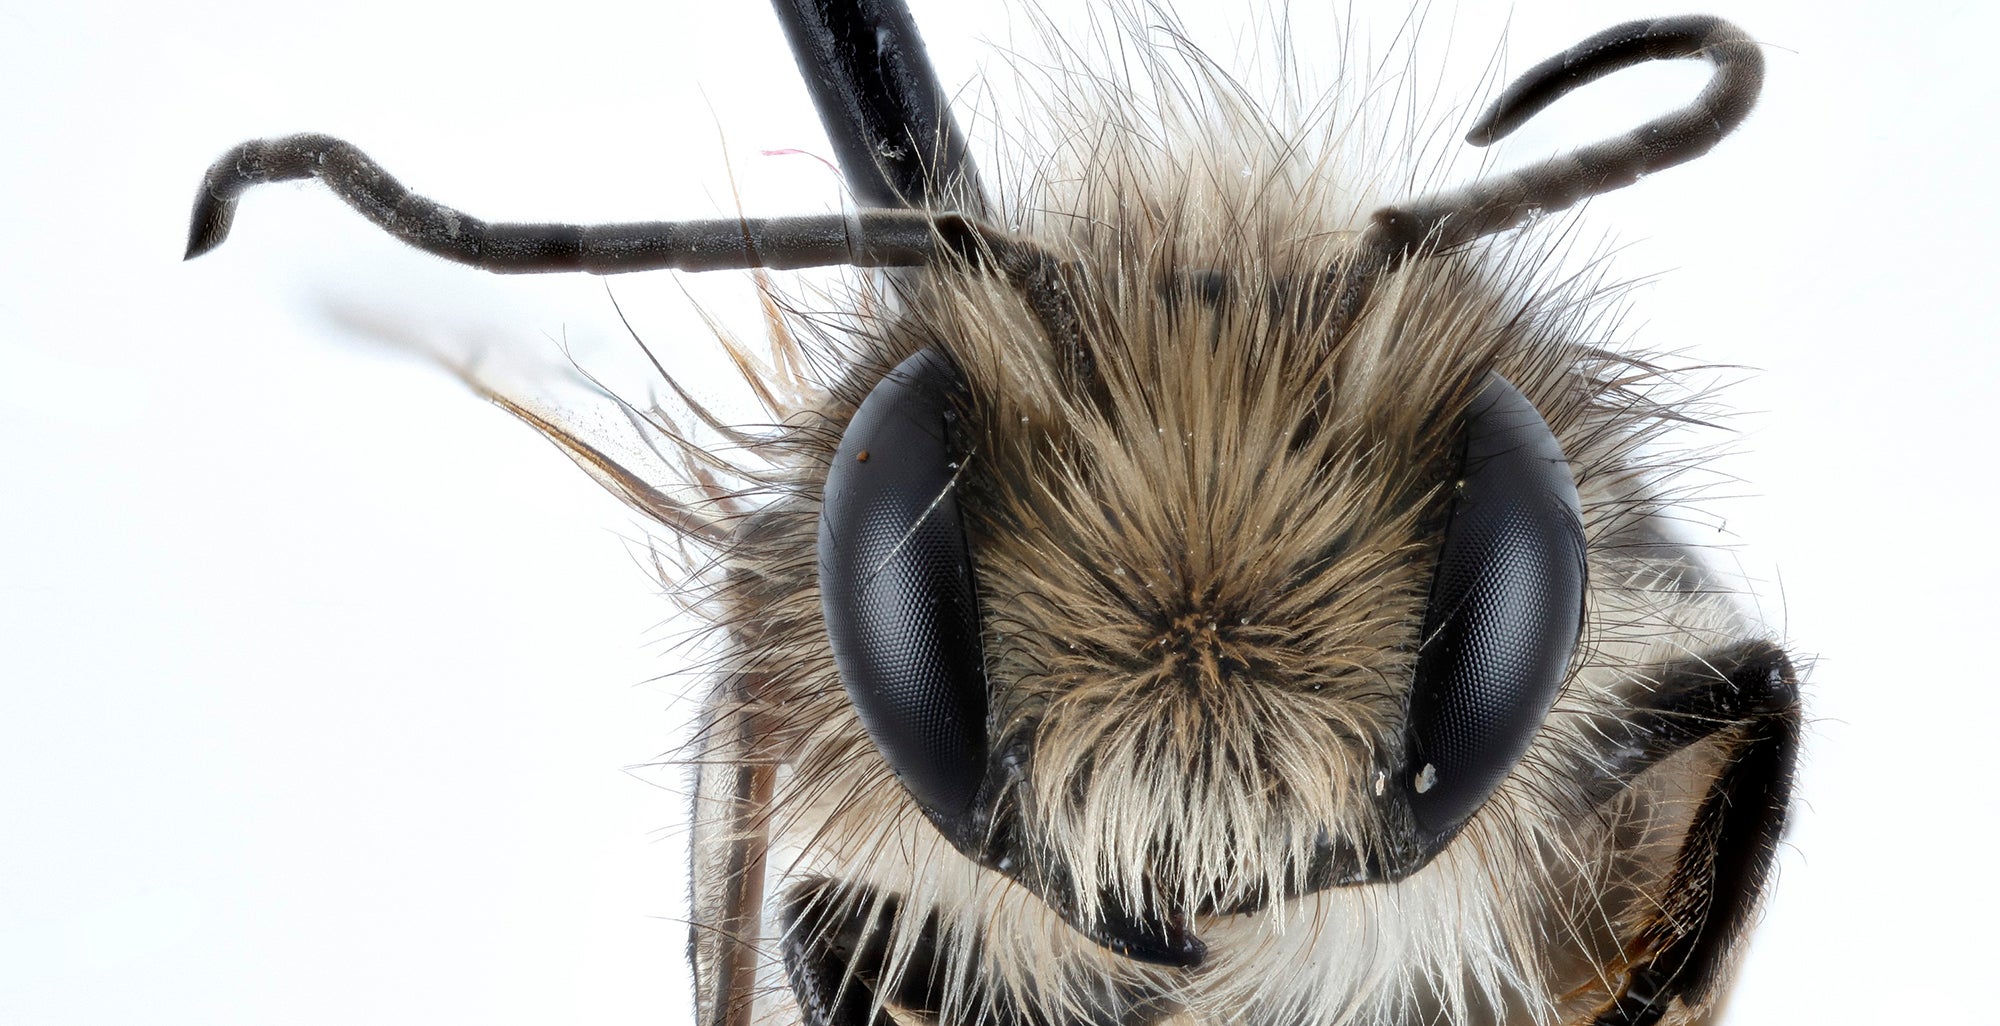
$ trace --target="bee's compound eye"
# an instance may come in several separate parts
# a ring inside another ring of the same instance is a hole
[[[955,396],[964,391],[963,377],[941,352],[925,350],[899,364],[868,394],[847,427],[825,480],[817,547],[823,617],[843,684],[870,736],[905,787],[941,826],[962,821],[984,775],[987,755],[985,728],[987,701],[974,577],[956,499],[960,460],[951,441]]]
[[[1524,754],[1556,698],[1579,636],[1585,581],[1585,546],[1577,491],[1562,448],[1533,404],[1506,380],[1492,374],[1465,416],[1465,457],[1431,591],[1406,726],[1406,760],[1402,776],[1425,856],[1442,848],[1489,797]]]

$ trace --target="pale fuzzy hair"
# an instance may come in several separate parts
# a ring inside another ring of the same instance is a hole
[[[728,919],[745,886],[774,896],[809,876],[899,898],[886,969],[892,979],[917,953],[920,924],[935,916],[948,1020],[975,1020],[989,1002],[1019,1005],[1052,1022],[1089,1016],[1108,991],[1152,996],[1169,1023],[1559,1022],[1587,1015],[1615,991],[1622,942],[1643,924],[1709,768],[1692,752],[1593,815],[1573,787],[1596,718],[1619,715],[1646,685],[1631,669],[1756,634],[1685,548],[1665,542],[1657,525],[1677,486],[1655,437],[1688,413],[1654,365],[1609,351],[1619,307],[1600,270],[1559,278],[1560,231],[1536,226],[1459,254],[1416,260],[1377,287],[1361,317],[1338,334],[1316,287],[1347,262],[1367,212],[1430,172],[1363,145],[1396,134],[1357,126],[1370,83],[1343,82],[1325,103],[1305,104],[1289,80],[1273,102],[1253,99],[1158,12],[1119,8],[1084,50],[1046,33],[1051,62],[1013,62],[1022,93],[1042,99],[985,167],[1026,169],[1002,187],[997,223],[1076,263],[1079,318],[1101,388],[1080,393],[1019,285],[963,264],[856,283],[851,318],[776,318],[770,366],[735,352],[782,427],[748,436],[691,411],[746,455],[721,456],[658,420],[649,424],[702,498],[685,502],[544,420],[536,420],[601,480],[683,538],[673,584],[726,635],[696,749],[695,959],[704,980],[728,979],[732,994],[702,993],[705,1020],[754,993],[770,1023],[796,1016],[776,968],[777,922]],[[1029,729],[1037,739],[1025,785],[1011,796],[1034,843],[1065,853],[1087,919],[1100,892],[1131,900],[1153,888],[1184,908],[1226,906],[1250,894],[1295,894],[1317,829],[1373,845],[1372,769],[1398,741],[1460,415],[1490,370],[1504,374],[1540,409],[1573,462],[1591,546],[1585,637],[1556,710],[1513,776],[1432,865],[1401,883],[1319,891],[1199,925],[1211,959],[1192,973],[1140,965],[1080,937],[1029,892],[967,861],[930,826],[870,743],[842,689],[821,624],[814,555],[820,484],[847,419],[886,370],[928,345],[948,352],[968,380],[971,453],[960,496],[979,577],[996,736]],[[761,934],[753,981],[724,966],[751,933]]]

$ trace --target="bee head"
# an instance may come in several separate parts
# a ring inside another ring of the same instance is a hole
[[[820,539],[821,600],[843,679],[864,725],[910,794],[959,850],[1033,890],[1074,925],[1113,949],[1146,960],[1189,965],[1201,958],[1192,917],[1249,912],[1283,896],[1405,877],[1442,850],[1519,759],[1553,700],[1577,637],[1583,589],[1583,545],[1575,491],[1560,446],[1530,400],[1494,371],[1500,354],[1529,345],[1500,291],[1447,260],[1405,270],[1350,317],[1334,301],[1353,256],[1337,247],[1260,262],[1250,273],[1193,275],[1134,253],[1127,240],[1066,263],[1067,340],[1052,330],[1035,297],[982,280],[910,315],[911,336],[932,342],[883,378],[855,413],[829,471]]]

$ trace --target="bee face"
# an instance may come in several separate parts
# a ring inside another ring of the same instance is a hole
[[[1094,381],[1079,387],[1048,357],[1033,358],[1008,336],[994,345],[970,330],[954,333],[964,346],[978,431],[966,492],[967,533],[976,554],[999,736],[1019,739],[1024,764],[1009,793],[1030,846],[1062,854],[1078,895],[1117,894],[1184,910],[1246,909],[1309,890],[1314,848],[1336,834],[1358,848],[1380,843],[1377,786],[1398,760],[1422,622],[1455,471],[1456,417],[1439,415],[1481,372],[1372,323],[1331,340],[1323,318],[1271,317],[1313,302],[1300,277],[1339,260],[1330,247],[1242,278],[1210,278],[1221,296],[1188,295],[1164,268],[1103,248],[1090,253],[1087,281],[1158,282],[1156,289],[1131,288],[1086,316]],[[1429,368],[1383,366],[1387,353],[1436,352]]]
[[[1318,937],[1397,936],[1365,965],[1520,974],[1522,938],[1554,928],[1585,932],[1556,912],[1594,881],[1633,869],[1600,838],[1581,841],[1566,825],[1591,803],[1553,766],[1593,755],[1551,731],[1467,836],[1413,859],[1399,848],[1393,791],[1441,790],[1435,762],[1407,767],[1413,690],[1446,536],[1472,474],[1466,460],[1466,393],[1497,370],[1524,382],[1593,487],[1582,507],[1600,530],[1616,530],[1640,498],[1629,448],[1648,423],[1611,382],[1631,376],[1625,362],[1585,352],[1567,331],[1589,306],[1565,292],[1517,293],[1488,264],[1442,260],[1412,267],[1358,323],[1335,335],[1323,321],[1268,314],[1311,307],[1314,297],[1267,294],[1300,276],[1289,263],[1239,283],[1209,275],[1195,297],[1158,266],[1136,266],[1123,249],[1088,251],[1078,281],[1168,281],[1168,287],[1125,291],[1083,317],[1094,379],[1080,384],[1059,352],[1017,341],[1041,338],[1020,294],[991,289],[916,309],[875,364],[941,338],[963,374],[948,440],[950,486],[930,485],[920,498],[952,492],[980,587],[992,765],[985,765],[977,842],[932,849],[931,860],[980,862],[1011,878],[1034,899],[981,907],[1013,936],[1045,937],[1050,912],[1069,923],[1033,964],[1094,966],[1062,990],[1086,991],[1107,971],[1085,953],[1093,944],[1126,957],[1120,988],[1148,993],[1150,962],[1203,961],[1205,984],[1173,999],[1214,1012],[1254,999],[1234,978],[1278,943],[1266,928]],[[857,803],[820,811],[855,840],[826,873],[861,878],[890,863],[929,876],[934,866],[902,862],[907,834],[879,829],[918,810]],[[887,766],[824,780],[869,747],[864,723],[849,717],[797,779],[827,793],[901,797]],[[1591,572],[1611,604],[1630,604],[1629,573],[1604,559]],[[1506,1001],[1518,978],[1481,996],[1451,995],[1460,1008]],[[1601,655],[1577,674],[1619,680],[1626,669]],[[1582,704],[1555,721],[1579,731],[1603,709]],[[1680,628],[1655,608],[1635,633]],[[1470,923],[1477,941],[1419,927]],[[1586,866],[1552,866],[1549,839]],[[1340,254],[1306,253],[1297,266],[1327,267]],[[1362,882],[1404,879],[1394,898]],[[1410,907],[1453,907],[1450,916],[1412,915]],[[1601,629],[1588,642],[1603,652],[1616,638]],[[1575,605],[1554,622],[1576,624]]]

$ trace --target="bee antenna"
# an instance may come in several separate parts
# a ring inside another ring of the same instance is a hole
[[[1371,277],[1392,271],[1414,253],[1444,251],[1517,226],[1535,214],[1565,209],[1587,198],[1625,187],[1650,174],[1700,157],[1741,124],[1758,98],[1764,76],[1760,48],[1734,24],[1714,16],[1684,16],[1629,22],[1607,29],[1536,65],[1513,82],[1474,124],[1465,141],[1482,147],[1505,137],[1566,93],[1613,72],[1647,61],[1705,58],[1715,66],[1710,81],[1691,103],[1618,136],[1457,190],[1377,209],[1362,239],[1358,266]]]
[[[780,270],[833,265],[876,267],[919,266],[956,254],[976,264],[996,260],[1003,267],[1037,258],[1039,249],[959,213],[874,208],[843,214],[578,225],[555,223],[490,223],[410,191],[365,153],[344,140],[320,133],[241,143],[217,160],[205,174],[192,211],[186,258],[191,259],[218,247],[228,236],[240,194],[257,183],[316,178],[376,226],[405,243],[450,260],[497,273],[586,272],[604,274],[660,269],[691,271],[761,268]]]

